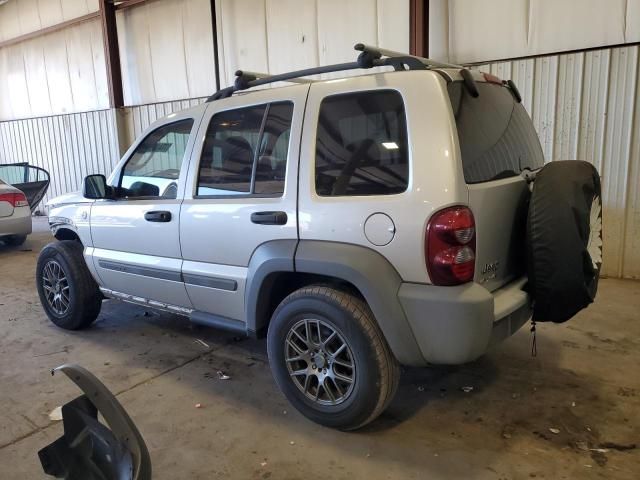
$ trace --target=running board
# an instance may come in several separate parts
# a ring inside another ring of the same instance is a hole
[[[246,323],[240,321],[227,318],[199,311],[192,311],[189,317],[191,322],[200,325],[207,326],[230,331],[236,333],[247,335]]]
[[[246,323],[239,321],[187,308],[164,303],[137,296],[127,294],[102,287],[100,287],[100,290],[106,298],[115,299],[134,304],[185,316],[188,316],[191,322],[200,325],[222,329],[245,335],[249,334]]]
[[[137,296],[127,294],[102,287],[100,287],[100,290],[105,297],[122,301],[134,304],[168,312],[184,316],[189,316],[193,311],[193,309],[169,304]]]

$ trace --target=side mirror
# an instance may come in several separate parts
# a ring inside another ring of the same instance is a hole
[[[101,174],[95,174],[85,177],[83,185],[83,196],[88,199],[100,199],[111,198],[110,192],[111,188],[107,185],[105,176]]]

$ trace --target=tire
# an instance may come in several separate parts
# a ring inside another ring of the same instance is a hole
[[[355,430],[374,420],[388,405],[393,398],[397,389],[400,375],[399,365],[392,353],[367,304],[357,297],[331,287],[314,285],[297,290],[284,299],[274,312],[268,331],[268,352],[271,369],[277,384],[292,405],[309,419],[324,426],[345,430]],[[292,375],[289,370],[299,372],[305,370],[304,374]],[[325,343],[324,347],[319,346],[319,339]],[[322,377],[324,386],[319,388]],[[316,347],[309,348],[310,343]],[[350,379],[351,383],[342,380]]]
[[[598,172],[590,163],[582,161],[555,161],[547,164],[536,175],[530,201],[527,223],[527,267],[529,282],[529,290],[533,299],[533,320],[561,323],[568,320],[595,300],[602,261],[602,224],[601,187]]]
[[[3,240],[7,246],[21,246],[26,241],[27,237],[27,235],[13,235],[5,237],[4,236]]]
[[[69,330],[77,330],[90,326],[97,317],[100,311],[103,297],[95,281],[87,268],[83,254],[83,247],[79,242],[71,240],[49,243],[41,251],[37,262],[36,275],[36,284],[41,303],[49,319],[57,326]]]

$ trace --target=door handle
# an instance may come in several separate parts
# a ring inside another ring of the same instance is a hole
[[[288,219],[286,212],[280,211],[264,211],[262,212],[255,212],[251,214],[251,221],[256,224],[271,225],[284,225],[287,223]]]
[[[167,211],[150,211],[144,214],[145,221],[154,222],[170,222],[172,217],[171,212]]]

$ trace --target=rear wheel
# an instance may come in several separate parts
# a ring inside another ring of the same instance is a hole
[[[41,303],[49,319],[58,326],[65,329],[74,330],[88,327],[97,317],[100,311],[103,298],[85,263],[82,244],[68,240],[47,244],[41,252],[37,262],[36,277],[37,288]]]
[[[27,237],[26,235],[12,235],[10,236],[4,237],[2,240],[4,241],[6,245],[11,246],[20,246],[26,241]]]
[[[309,286],[296,291],[283,300],[274,313],[268,330],[268,350],[271,369],[278,385],[292,405],[311,420],[323,425],[344,430],[352,430],[363,426],[375,419],[388,405],[394,396],[399,380],[399,366],[392,354],[367,304],[353,295],[326,286]]]

